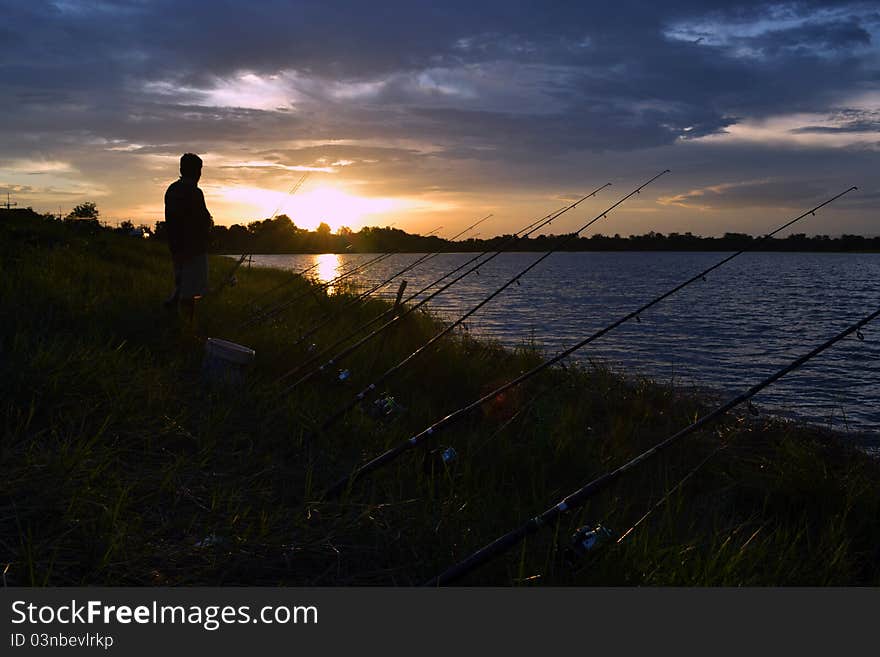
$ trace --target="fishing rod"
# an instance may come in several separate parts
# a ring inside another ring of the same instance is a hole
[[[477,271],[487,263],[505,251],[519,239],[527,236],[547,225],[563,214],[569,211],[587,199],[593,196],[611,184],[606,183],[589,194],[572,203],[556,213],[540,221],[521,236],[514,235],[504,241],[501,249],[494,252],[486,258],[457,276],[432,293],[401,313],[396,314],[388,321],[373,331],[345,349],[319,367],[308,372],[279,393],[286,394],[316,374],[331,366],[352,353],[403,318],[414,312],[426,304],[431,300],[473,272]]]
[[[443,251],[437,251],[419,257],[414,261],[384,280],[361,293],[346,302],[341,306],[301,334],[299,338],[287,348],[291,349],[302,343],[306,339],[334,320],[349,308],[359,303],[395,279],[414,269],[420,265],[440,255]],[[493,216],[489,214],[448,239],[447,242],[453,242]]]
[[[262,319],[270,319],[276,316],[288,308],[301,298],[317,291],[325,289],[338,283],[352,276],[357,273],[364,271],[371,266],[389,258],[400,252],[399,248],[394,250],[381,254],[317,286],[309,289],[283,302],[276,304],[275,308],[270,309],[251,317],[243,322],[237,327],[239,330],[247,327]],[[430,236],[442,229],[441,225],[434,229],[425,235],[425,237]]]
[[[296,193],[301,187],[309,176],[309,172],[307,170],[291,187],[288,191],[282,198],[275,210],[269,219],[270,221],[275,218],[280,210],[282,205],[288,197]],[[226,286],[232,284],[236,271],[252,253],[243,253],[240,257],[227,276],[214,292],[216,294],[223,290]]]
[[[540,528],[553,522],[563,514],[582,505],[633,469],[664,451],[685,437],[713,422],[737,406],[749,400],[761,391],[814,358],[829,348],[853,333],[863,340],[861,329],[880,315],[879,308],[846,328],[813,349],[696,421],[636,456],[617,468],[599,476],[567,496],[558,503],[460,561],[432,579],[425,585],[434,586],[445,585],[456,580],[517,544],[529,535],[536,533]]]
[[[338,481],[326,491],[325,496],[335,496],[343,491],[351,484],[433,437],[441,431],[506,391],[530,379],[626,322],[639,316],[650,308],[695,282],[704,280],[707,275],[739,256],[754,249],[780,232],[808,216],[813,215],[820,209],[856,189],[851,187],[787,222],[755,241],[745,248],[728,256],[623,316],[551,358],[543,362],[469,404],[449,414],[421,431],[369,461]]]
[[[527,267],[519,272],[494,291],[463,315],[437,333],[425,343],[402,360],[387,370],[360,392],[348,403],[344,405],[328,417],[321,426],[322,431],[333,424],[365,399],[367,395],[433,344],[448,334],[468,318],[494,299],[513,284],[519,285],[519,279],[536,267],[542,262],[577,237],[582,232],[601,219],[620,205],[659,178],[670,171],[667,169],[654,176],[624,196],[585,224],[576,231],[567,235],[556,243],[554,247],[543,254]]]
[[[362,324],[345,336],[338,339],[318,352],[296,367],[288,371],[275,381],[276,385],[330,354],[338,347],[356,337],[372,325],[391,315],[400,312],[398,307],[390,307],[375,317]],[[453,275],[489,254],[494,253],[490,249],[474,256],[438,278],[403,300],[399,305],[404,306]],[[502,242],[502,247],[516,239],[522,234],[562,211],[560,209],[534,221],[518,231]],[[332,365],[332,361],[324,364],[326,367]],[[479,273],[479,267],[475,270]],[[485,264],[480,262],[479,266]]]

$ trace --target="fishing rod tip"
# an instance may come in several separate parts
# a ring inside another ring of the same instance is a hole
[[[859,186],[853,186],[847,191],[852,191],[860,189],[857,187]]]

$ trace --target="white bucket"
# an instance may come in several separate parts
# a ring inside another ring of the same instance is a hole
[[[203,365],[203,372],[206,379],[210,382],[233,384],[238,384],[243,381],[246,370],[255,358],[255,350],[226,340],[214,338],[208,338],[205,347],[205,355]]]

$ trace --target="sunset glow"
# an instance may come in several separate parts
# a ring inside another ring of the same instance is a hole
[[[383,213],[401,210],[408,205],[408,201],[391,198],[374,198],[354,195],[333,186],[322,184],[311,189],[307,186],[295,194],[261,188],[233,186],[221,188],[219,192],[223,199],[241,206],[245,217],[266,218],[278,214],[286,214],[293,220],[297,227],[313,230],[322,222],[327,223],[334,232],[344,226],[357,230],[368,223],[379,223]]]

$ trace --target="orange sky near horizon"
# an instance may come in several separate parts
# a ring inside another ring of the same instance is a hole
[[[493,193],[490,171],[486,171],[486,189],[422,189],[413,195],[391,180],[359,174],[357,164],[321,167],[321,161],[297,165],[242,162],[214,153],[205,153],[201,186],[216,224],[242,224],[280,214],[288,215],[298,227],[313,230],[324,221],[335,231],[344,226],[356,231],[365,226],[394,226],[411,233],[426,233],[441,224],[440,236],[450,236],[483,215],[494,213],[493,219],[478,230],[481,238],[515,231],[531,221],[568,203],[604,182],[597,174],[588,174],[582,190],[569,185],[538,189],[500,187]],[[740,183],[690,187],[686,185],[693,173],[674,171],[597,223],[588,234],[641,234],[652,230],[660,232],[692,232],[703,235],[718,235],[729,231],[759,234],[788,214],[794,215],[806,208],[812,199],[806,197],[800,206],[794,202],[719,206],[712,201],[715,196],[736,192],[738,185],[767,185],[762,179]],[[127,220],[151,226],[163,217],[163,191],[176,174],[176,158],[115,151],[109,156],[144,166],[149,175],[132,185],[122,185],[126,169],[122,164],[99,184],[91,183],[79,168],[59,161],[23,162],[17,166],[51,185],[70,184],[71,179],[80,178],[73,189],[48,201],[30,197],[35,210],[64,214],[76,203],[91,199],[97,203],[103,220],[111,224]],[[548,232],[562,233],[574,230],[656,172],[645,166],[643,178],[610,179],[614,184],[549,228]],[[799,227],[810,234],[836,234],[826,225],[816,222]],[[289,191],[305,172],[309,174],[295,194]],[[21,207],[26,197],[12,190],[12,195]]]

